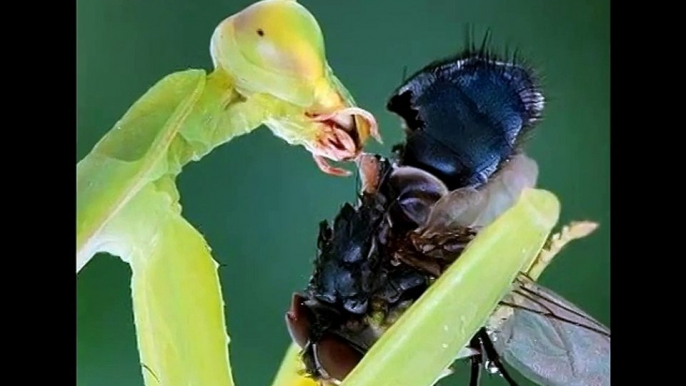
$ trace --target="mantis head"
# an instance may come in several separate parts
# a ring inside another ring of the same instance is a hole
[[[247,98],[255,94],[269,95],[277,101],[274,112],[265,123],[275,134],[291,144],[304,146],[311,153],[322,171],[335,175],[350,175],[348,171],[331,166],[327,161],[351,161],[359,156],[370,135],[381,142],[374,115],[356,106],[351,95],[333,73],[326,60],[323,36],[318,23],[310,12],[294,0],[264,0],[256,3],[222,21],[214,31],[210,49],[215,69],[227,73],[234,81],[237,92]]]

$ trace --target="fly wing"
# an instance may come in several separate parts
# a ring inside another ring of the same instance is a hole
[[[456,189],[445,195],[433,206],[426,223],[417,233],[428,235],[444,233],[458,227],[484,227],[516,203],[524,189],[535,187],[538,175],[538,167],[535,161],[523,154],[518,154],[511,159],[494,177],[491,181],[477,189],[470,187]]]
[[[575,306],[553,292],[531,281],[524,281],[516,283],[515,290],[502,302],[511,308],[512,313],[497,327],[490,326],[489,330],[494,345],[500,356],[523,375],[543,386],[603,386],[610,385],[610,330]]]

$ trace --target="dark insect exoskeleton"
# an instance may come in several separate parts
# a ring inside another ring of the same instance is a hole
[[[364,154],[357,161],[363,184],[358,203],[344,205],[331,224],[321,223],[313,274],[305,290],[294,295],[286,320],[291,337],[301,348],[307,375],[324,383],[337,383],[343,380],[375,342],[460,254],[481,228],[512,206],[524,189],[535,186],[538,172],[537,164],[521,152],[522,139],[540,117],[544,99],[529,68],[493,58],[483,50],[471,50],[452,58],[431,64],[414,75],[396,90],[389,101],[388,108],[402,117],[406,128],[406,142],[396,147],[392,159]],[[549,290],[522,278],[501,305],[510,311],[496,323],[489,324],[479,331],[457,359],[469,358],[472,362],[472,385],[477,385],[481,367],[501,373],[511,385],[515,384],[500,361],[501,357],[525,376],[542,385],[609,385],[609,330]]]
[[[406,144],[398,148],[399,163],[428,171],[443,181],[449,189],[478,186],[489,181],[491,176],[515,154],[525,133],[539,120],[543,106],[543,98],[529,69],[489,57],[485,50],[476,55],[461,55],[433,63],[416,73],[396,91],[387,104],[388,109],[403,118],[406,126]]]
[[[382,324],[390,324],[394,314],[410,304],[429,286],[429,279],[427,275],[408,266],[399,265],[388,258],[390,225],[386,219],[388,204],[383,194],[362,194],[358,208],[345,204],[330,227],[326,222],[321,224],[314,272],[304,293],[294,295],[291,309],[286,316],[291,336],[303,349],[303,358],[309,374],[316,378],[330,380],[343,379],[352,369],[380,335]],[[372,318],[381,318],[378,323],[372,323]]]

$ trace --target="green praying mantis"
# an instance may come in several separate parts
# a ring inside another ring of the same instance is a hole
[[[216,147],[263,125],[290,144],[306,146],[322,170],[333,175],[346,175],[345,171],[329,165],[327,160],[346,161],[356,156],[369,136],[378,136],[374,119],[369,113],[356,107],[354,101],[326,63],[322,33],[314,17],[296,1],[270,0],[257,3],[221,22],[212,35],[210,48],[215,70],[209,73],[196,69],[177,72],[163,78],[138,100],[77,166],[77,274],[98,252],[107,252],[129,263],[132,269],[132,292],[139,351],[146,385],[233,385],[227,348],[229,340],[225,328],[224,309],[216,263],[204,238],[182,215],[175,179],[187,163],[199,160]]]
[[[211,38],[210,49],[214,70],[189,69],[167,75],[147,91],[77,165],[77,273],[97,254],[103,252],[118,256],[132,268],[131,287],[139,352],[145,384],[171,386],[233,386],[223,301],[216,263],[203,236],[184,218],[175,180],[187,163],[197,161],[222,144],[264,125],[290,145],[305,146],[322,172],[341,177],[351,172],[331,165],[328,161],[352,161],[361,153],[368,138],[381,139],[373,115],[359,107],[327,63],[322,32],[314,16],[295,0],[262,0],[220,22]],[[346,385],[376,385],[381,378],[395,385],[431,385],[456,354],[495,309],[516,274],[531,265],[559,217],[559,203],[552,193],[533,189],[525,193],[519,203],[478,237],[468,253],[387,333],[346,381]],[[498,273],[488,272],[493,289],[467,318],[453,318],[474,286],[492,266],[494,251],[503,262]],[[447,323],[462,333],[451,335],[449,347],[438,351],[429,363],[413,363],[411,353],[432,350],[442,338],[438,333],[435,340],[419,339],[412,331],[438,329]],[[305,385],[312,381],[298,375],[291,346],[274,385]],[[452,304],[448,311],[436,312],[437,302]],[[517,240],[507,239],[514,228],[519,230]],[[518,247],[508,248],[513,241]]]

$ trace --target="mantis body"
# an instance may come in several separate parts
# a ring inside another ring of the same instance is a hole
[[[301,145],[308,149],[321,169],[329,174],[346,175],[346,171],[328,165],[327,160],[342,161],[355,159],[370,135],[378,136],[374,117],[355,106],[355,102],[327,64],[322,33],[314,17],[297,2],[288,0],[264,0],[220,22],[212,37],[210,48],[215,69],[211,72],[193,69],[172,73],[161,80],[138,100],[77,166],[77,274],[96,253],[106,252],[119,257],[131,265],[133,303],[139,351],[146,385],[233,385],[227,347],[229,340],[225,326],[224,309],[216,263],[204,238],[183,216],[175,180],[186,164],[198,160],[220,145],[264,125],[292,145]]]

